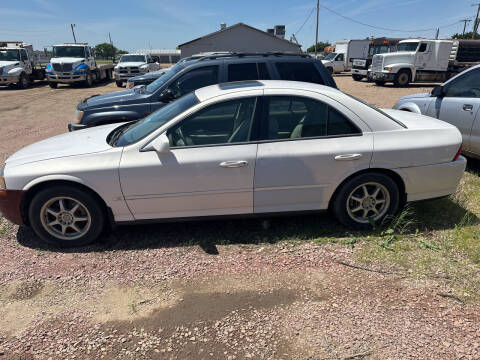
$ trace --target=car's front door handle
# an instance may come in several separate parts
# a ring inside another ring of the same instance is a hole
[[[469,104],[464,104],[463,106],[463,110],[466,111],[472,111],[473,109],[473,105]]]
[[[343,155],[339,155],[335,156],[335,160],[340,161],[358,160],[359,159],[362,157],[362,154],[341,154]]]
[[[244,167],[248,165],[248,162],[243,160],[241,161],[227,161],[220,163],[220,167],[227,168],[235,168]]]

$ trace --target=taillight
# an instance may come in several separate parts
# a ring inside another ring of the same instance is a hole
[[[452,161],[456,161],[460,156],[462,151],[462,145],[460,145],[459,149],[454,157]]]

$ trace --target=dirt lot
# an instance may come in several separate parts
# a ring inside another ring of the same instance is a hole
[[[480,359],[480,226],[480,182],[477,163],[472,162],[456,195],[451,198],[412,206],[384,228],[365,233],[347,233],[327,215],[277,218],[267,222],[248,220],[197,222],[118,228],[96,245],[72,250],[53,249],[39,242],[29,229],[12,225],[0,217],[0,359],[352,359]],[[0,90],[0,161],[27,144],[65,131],[77,104],[83,97],[118,90],[113,83],[89,89],[64,87],[54,90],[42,85],[24,91]],[[349,76],[335,76],[340,89],[381,107],[391,107],[401,95],[431,90],[431,85],[401,89],[353,82]]]

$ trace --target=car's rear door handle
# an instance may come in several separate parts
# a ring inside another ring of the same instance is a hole
[[[463,110],[466,111],[472,111],[473,109],[473,105],[469,104],[464,104],[463,106]]]
[[[227,161],[220,163],[220,167],[227,168],[235,168],[244,167],[248,165],[248,162],[243,160],[241,161]]]
[[[335,160],[340,161],[358,160],[359,159],[362,157],[362,154],[341,154],[343,155],[339,155],[335,156]]]

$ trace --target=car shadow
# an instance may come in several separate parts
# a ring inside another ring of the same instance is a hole
[[[383,229],[367,231],[353,231],[346,229],[341,225],[327,212],[304,215],[287,215],[270,218],[257,218],[193,221],[137,225],[129,225],[119,226],[102,236],[98,243],[83,247],[67,249],[53,247],[39,240],[32,230],[23,226],[19,227],[17,234],[17,241],[25,247],[60,252],[76,253],[133,250],[189,246],[195,245],[199,246],[208,254],[218,254],[217,245],[275,243],[283,241],[300,241],[337,242],[349,237],[363,237],[371,235],[378,235]],[[452,229],[461,224],[470,225],[480,223],[479,218],[449,198],[440,199],[411,204],[408,208],[410,213],[407,218],[412,224],[403,232],[414,234],[417,230],[426,231]],[[465,218],[468,218],[468,224],[465,224]],[[390,224],[386,224],[383,228],[388,228]]]

